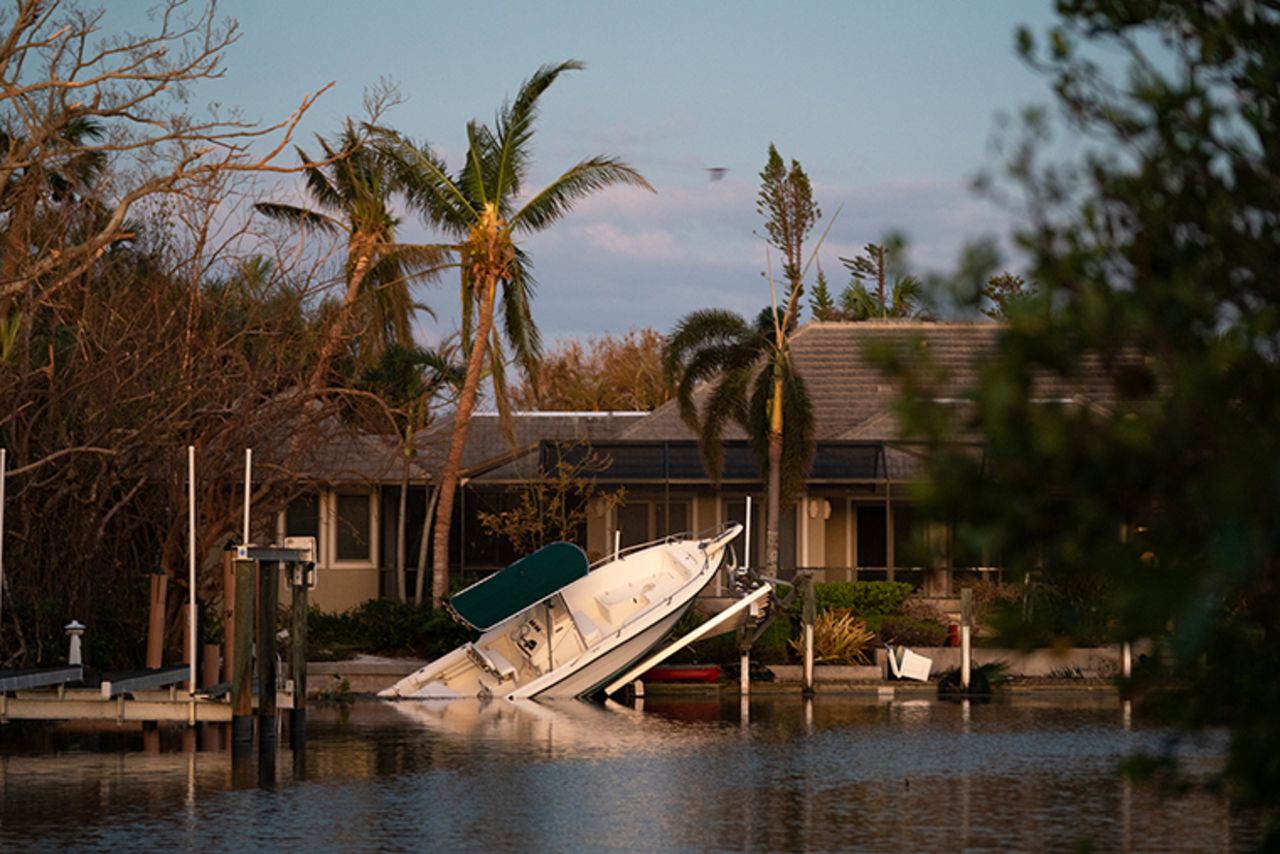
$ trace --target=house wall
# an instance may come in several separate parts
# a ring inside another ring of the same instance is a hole
[[[310,591],[310,603],[325,612],[343,612],[379,595],[380,571],[375,567],[353,569],[353,568],[318,567],[316,588]]]

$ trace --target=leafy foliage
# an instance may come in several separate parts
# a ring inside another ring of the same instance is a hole
[[[938,453],[923,498],[938,517],[968,522],[973,547],[991,547],[1012,571],[1052,591],[1078,590],[1091,607],[1060,628],[1071,639],[1104,630],[1114,639],[1153,638],[1156,649],[1138,670],[1131,689],[1158,691],[1167,720],[1194,729],[1213,723],[1228,725],[1232,736],[1223,781],[1237,800],[1260,807],[1269,820],[1266,846],[1280,847],[1280,587],[1280,431],[1280,311],[1273,279],[1280,264],[1280,196],[1271,191],[1280,174],[1280,13],[1272,3],[1193,4],[1163,0],[1074,0],[1057,4],[1063,19],[1041,44],[1026,30],[1019,37],[1026,58],[1052,78],[1072,132],[1088,140],[1084,163],[1042,166],[1038,157],[1050,125],[1033,114],[1008,166],[1027,197],[1028,225],[1019,237],[1035,262],[1028,275],[1042,290],[1030,311],[1011,312],[998,356],[977,382],[965,424],[918,394],[902,405],[909,434],[942,443],[963,428],[985,438],[984,456]],[[1037,376],[1078,384],[1087,371],[1103,375],[1112,392],[1069,404],[1045,403]],[[1129,60],[1125,78],[1116,81],[1114,55],[1098,63],[1100,51],[1115,51]]]
[[[904,582],[873,581],[814,583],[816,605],[820,611],[844,609],[859,617],[900,613],[904,603],[912,592],[912,586]],[[799,602],[793,602],[792,608],[797,615],[801,606]]]
[[[662,362],[663,336],[651,329],[627,332],[624,336],[602,336],[590,338],[585,344],[575,340],[565,341],[544,354],[535,377],[530,377],[510,392],[513,405],[521,409],[548,411],[651,411],[672,398],[673,386],[663,373]]]
[[[907,273],[905,264],[906,238],[899,233],[892,233],[879,243],[866,245],[862,254],[851,258],[839,258],[851,274],[850,282],[840,295],[840,319],[855,321],[878,319],[929,319],[924,283],[917,277]]]
[[[485,531],[491,535],[506,538],[517,555],[529,554],[555,541],[575,542],[585,546],[585,532],[589,510],[593,503],[602,503],[607,511],[625,500],[625,490],[603,491],[597,488],[593,475],[607,468],[609,460],[591,452],[576,461],[564,458],[564,447],[557,446],[558,458],[554,467],[549,471],[543,470],[522,486],[514,488],[519,496],[519,503],[514,509],[495,513],[480,512],[477,517]]]
[[[433,659],[450,651],[468,640],[474,640],[475,633],[456,622],[444,610],[387,599],[373,599],[342,613],[326,613],[313,607],[308,613],[308,643],[321,655],[341,658],[356,653],[395,655],[409,654],[428,659]]]

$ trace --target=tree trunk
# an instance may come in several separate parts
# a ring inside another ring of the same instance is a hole
[[[449,590],[449,536],[456,494],[470,418],[476,402],[481,373],[491,331],[497,282],[497,276],[487,276],[483,288],[478,320],[458,405],[449,454],[442,472],[433,543],[433,566],[432,595],[433,607],[440,607]]]
[[[783,393],[783,379],[775,367],[768,449],[767,517],[765,551],[765,568],[768,575],[777,577],[779,568],[779,535],[783,439],[783,419],[782,415]]]
[[[406,553],[407,493],[409,482],[410,457],[407,455],[407,446],[403,458],[398,507],[396,543],[396,589],[397,597],[400,602],[407,602],[407,581],[406,572],[407,566]]]
[[[309,380],[309,386],[313,391],[324,386],[329,365],[347,328],[360,288],[370,266],[371,260],[370,256],[366,254],[359,256],[347,285],[347,289],[343,303],[333,323],[325,330],[315,364]]]
[[[424,510],[424,517],[418,553],[415,583],[414,602],[417,606],[423,603],[424,581],[427,570],[428,547],[432,531],[432,523],[439,493],[439,484],[430,489],[424,482],[424,493],[426,493],[426,504]]]

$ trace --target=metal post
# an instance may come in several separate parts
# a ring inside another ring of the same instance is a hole
[[[961,685],[962,691],[967,692],[970,686],[971,668],[971,625],[972,591],[969,587],[961,590]]]
[[[197,686],[197,649],[196,626],[196,519],[195,498],[196,494],[195,479],[195,447],[188,445],[188,585],[188,624],[189,666],[188,693],[194,696]]]
[[[278,600],[278,562],[269,560],[260,564],[259,579],[258,656],[259,696],[258,714],[259,720],[259,745],[263,750],[274,745],[276,730],[276,685],[277,681],[275,623]]]
[[[246,545],[250,544],[250,516],[251,492],[252,449],[245,448],[245,478],[243,494],[243,515],[242,544]]]
[[[235,570],[234,609],[232,613],[235,636],[232,647],[234,655],[233,678],[232,683],[233,751],[247,750],[253,740],[252,697],[252,659],[254,626],[255,560],[235,560]]]
[[[301,565],[294,565],[289,568],[295,575],[292,590],[290,637],[291,643],[291,668],[293,691],[290,718],[290,733],[293,750],[298,751],[305,743],[305,734],[307,707],[307,628],[308,594],[306,568]]]
[[[3,613],[3,597],[5,582],[3,552],[4,554],[4,518],[5,496],[5,484],[7,468],[7,450],[0,447],[0,618]]]
[[[814,625],[816,618],[816,594],[812,575],[807,574],[802,580],[805,586],[804,593],[803,621],[804,647],[803,694],[810,697],[814,692]]]

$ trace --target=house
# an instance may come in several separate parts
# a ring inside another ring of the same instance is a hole
[[[920,476],[926,448],[901,441],[894,409],[898,388],[875,364],[871,354],[888,351],[927,366],[940,379],[945,401],[960,407],[983,362],[994,358],[1000,327],[994,323],[885,322],[808,323],[792,338],[793,358],[807,385],[815,412],[816,453],[806,489],[780,519],[780,571],[784,578],[806,569],[822,581],[892,580],[909,582],[928,596],[947,597],[964,579],[1000,579],[998,555],[965,553],[954,544],[945,525],[925,525],[914,514],[910,487]],[[650,413],[526,413],[515,417],[515,444],[503,438],[495,415],[479,415],[473,420],[456,512],[450,564],[467,581],[504,565],[516,556],[480,528],[477,513],[505,509],[517,488],[541,467],[594,454],[598,463],[592,476],[601,490],[625,489],[625,501],[614,508],[601,501],[591,508],[582,543],[592,557],[674,532],[703,530],[726,521],[745,521],[748,496],[753,504],[751,559],[757,565],[763,549],[764,484],[756,471],[746,439],[736,426],[725,434],[724,472],[716,485],[703,469],[696,442],[672,401]],[[327,608],[356,597],[388,594],[388,543],[394,543],[399,467],[379,464],[366,471],[367,485],[359,487],[329,471],[331,485],[285,514],[283,532],[322,532],[322,580],[317,599]],[[1068,382],[1049,376],[1036,378],[1036,393],[1047,402],[1107,409],[1115,396],[1100,363]],[[427,486],[437,473],[450,424],[421,437],[420,485],[410,487],[409,564],[415,564]],[[323,593],[331,575],[336,591],[332,600]],[[747,543],[737,543],[738,556],[744,559]]]

